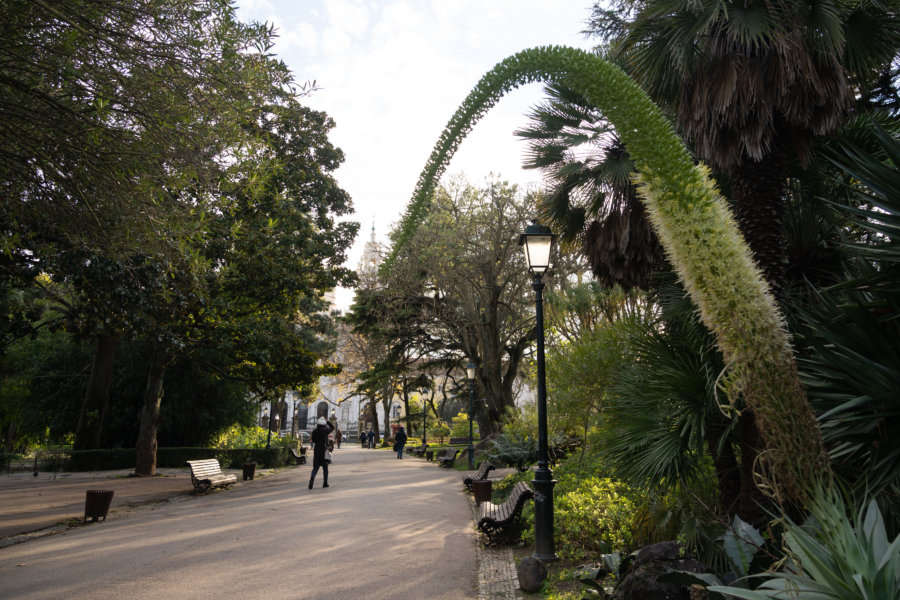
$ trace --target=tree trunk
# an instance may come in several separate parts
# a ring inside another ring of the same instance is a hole
[[[7,436],[3,447],[3,451],[8,454],[12,453],[15,448],[14,445],[14,440],[17,434],[18,428],[18,423],[16,420],[12,420],[9,425],[7,432]]]
[[[376,442],[380,440],[380,428],[379,424],[377,420],[377,399],[372,399],[369,403],[368,411],[369,411],[371,421]]]
[[[98,336],[93,356],[90,377],[76,427],[73,450],[86,450],[99,448],[105,414],[108,408],[114,369],[115,355],[119,341],[118,335]]]
[[[166,364],[163,354],[154,352],[150,360],[147,381],[143,397],[143,405],[140,422],[140,430],[136,446],[136,459],[135,474],[141,476],[153,476],[156,472],[157,435],[161,403],[163,391],[163,376]]]

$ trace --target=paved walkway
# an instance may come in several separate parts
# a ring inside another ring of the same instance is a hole
[[[256,481],[239,481],[232,489],[194,497],[187,469],[165,469],[155,478],[128,478],[128,471],[71,474],[27,473],[0,475],[0,575],[2,598],[214,598],[227,588],[230,597],[249,597],[261,590],[271,598],[412,598],[504,600],[520,599],[511,550],[480,547],[473,526],[474,502],[462,492],[459,474],[412,457],[398,462],[391,452],[346,446],[336,452],[329,489],[306,490],[309,465],[276,472],[258,469]],[[66,526],[83,518],[85,492],[90,489],[113,489],[115,494],[107,523]],[[202,568],[195,582],[191,580],[192,565]]]

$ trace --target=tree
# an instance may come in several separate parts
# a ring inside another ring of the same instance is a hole
[[[0,132],[0,177],[5,189],[0,224],[5,251],[0,268],[0,288],[29,288],[38,273],[49,273],[56,283],[91,301],[71,307],[77,313],[107,311],[100,318],[80,322],[79,334],[97,339],[92,382],[88,387],[76,447],[95,445],[108,395],[110,372],[119,338],[132,335],[143,307],[133,296],[149,281],[131,270],[155,270],[163,277],[177,275],[185,257],[182,241],[204,236],[197,214],[203,194],[185,194],[184,189],[216,190],[225,171],[239,153],[252,154],[259,142],[245,125],[275,91],[280,98],[291,94],[290,72],[266,54],[273,32],[261,24],[245,25],[235,20],[234,7],[227,3],[201,0],[151,4],[140,2],[89,2],[70,0],[55,3],[14,1],[2,4]]]
[[[652,101],[622,71],[598,57],[568,48],[540,48],[523,51],[503,61],[482,78],[449,122],[424,169],[403,218],[396,231],[396,245],[382,268],[390,269],[400,249],[408,245],[431,208],[435,182],[463,138],[478,118],[501,97],[503,92],[519,84],[540,79],[557,80],[578,91],[603,112],[618,131],[640,174],[639,191],[668,257],[700,311],[703,322],[711,329],[730,369],[723,380],[729,399],[736,399],[740,393],[758,418],[768,451],[763,465],[774,492],[782,501],[803,503],[818,481],[831,478],[827,456],[816,421],[799,381],[791,344],[779,310],[738,231],[736,223],[703,166],[695,166],[682,141]]]
[[[191,221],[166,218],[176,211],[186,217],[192,207],[169,204],[172,191],[197,182],[216,182],[224,159],[243,142],[252,142],[242,125],[274,86],[289,93],[290,73],[265,53],[271,45],[272,30],[264,25],[239,23],[232,4],[211,0],[184,0],[162,3],[67,0],[52,3],[11,0],[0,7],[0,54],[3,66],[0,75],[0,180],[5,188],[1,227],[15,249],[53,245],[62,250],[83,244],[112,251],[154,247],[161,231],[190,233]]]
[[[815,138],[835,132],[850,112],[856,95],[868,94],[900,49],[900,30],[896,3],[843,2],[838,0],[803,2],[792,0],[738,3],[705,1],[657,0],[624,2],[611,10],[595,3],[591,29],[606,39],[611,52],[654,100],[673,110],[677,125],[697,155],[715,171],[726,175],[739,227],[776,298],[781,299],[785,272],[784,214],[787,179],[795,162],[808,165]]]
[[[423,359],[431,360],[438,367],[454,368],[459,372],[469,360],[477,366],[477,383],[486,404],[476,414],[481,432],[486,436],[499,430],[501,418],[508,407],[515,407],[513,389],[524,359],[535,338],[532,296],[521,251],[517,244],[518,235],[524,230],[531,196],[520,194],[515,186],[495,179],[479,189],[459,179],[438,190],[432,209],[413,239],[402,251],[390,272],[382,271],[387,279],[387,288],[410,297],[418,297],[420,330],[426,339],[420,346],[424,350]]]
[[[138,443],[138,474],[151,474],[155,469],[155,446],[164,368],[176,355],[196,345],[212,344],[234,360],[228,375],[246,382],[261,398],[281,398],[285,389],[297,389],[338,371],[338,366],[325,360],[333,352],[336,334],[323,294],[340,284],[351,284],[353,279],[342,263],[359,225],[352,223],[335,224],[335,218],[352,210],[349,197],[329,174],[343,161],[343,154],[326,139],[333,122],[323,113],[295,104],[265,106],[258,121],[268,140],[269,160],[279,167],[262,179],[238,182],[226,204],[232,210],[205,215],[212,239],[194,250],[203,256],[206,269],[197,274],[207,287],[188,298],[189,310],[183,313],[170,312],[154,322],[153,333],[159,342],[152,356]],[[171,333],[169,340],[161,332]]]

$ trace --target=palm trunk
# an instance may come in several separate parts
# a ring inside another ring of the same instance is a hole
[[[731,172],[731,187],[736,220],[740,231],[749,247],[754,260],[757,264],[777,301],[783,302],[786,267],[786,251],[784,221],[786,177],[778,157],[779,153],[774,151],[766,161],[758,162],[747,158]]]
[[[109,335],[97,338],[91,369],[90,377],[76,427],[73,449],[78,450],[96,449],[100,447],[100,442],[105,414],[108,408],[114,369],[115,356],[119,341],[118,335]]]

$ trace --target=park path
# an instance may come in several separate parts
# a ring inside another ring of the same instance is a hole
[[[476,551],[470,503],[462,491],[458,472],[445,470],[420,459],[397,460],[392,452],[345,446],[335,452],[328,489],[321,489],[321,472],[314,490],[307,489],[310,466],[297,467],[236,488],[199,497],[182,497],[120,515],[104,523],[94,524],[0,549],[0,599],[165,600],[219,598],[350,600],[408,599],[461,600],[476,598]]]

